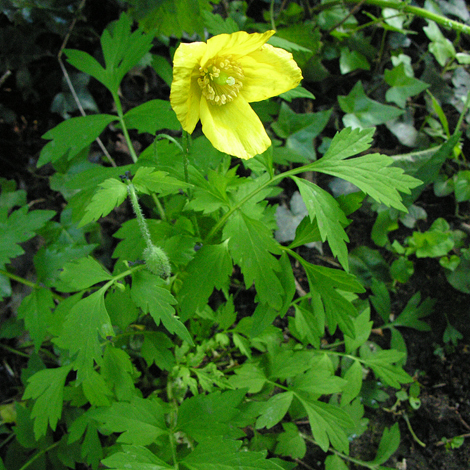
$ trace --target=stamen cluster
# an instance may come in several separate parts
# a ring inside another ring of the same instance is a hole
[[[231,55],[223,58],[216,57],[212,59],[203,67],[199,67],[200,76],[198,79],[198,83],[202,90],[202,93],[209,103],[220,106],[232,101],[237,97],[240,89],[243,85],[244,74],[242,69],[236,62],[231,59]]]

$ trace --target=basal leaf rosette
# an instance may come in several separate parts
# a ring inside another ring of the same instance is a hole
[[[276,31],[268,31],[262,34],[241,32],[217,35],[204,42],[185,43],[180,45],[174,55],[173,79],[170,98],[171,104],[184,130],[191,134],[200,119],[203,132],[215,148],[227,154],[247,159],[263,152],[270,146],[271,142],[259,118],[249,104],[278,95],[296,87],[302,78],[301,70],[288,52],[265,43]]]

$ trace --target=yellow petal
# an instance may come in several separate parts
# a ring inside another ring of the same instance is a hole
[[[265,151],[272,144],[259,118],[247,102],[240,95],[236,100],[223,106],[218,106],[208,103],[205,98],[201,98],[200,111],[203,132],[215,148],[222,152],[244,159],[248,159]]]
[[[236,60],[261,48],[272,35],[275,34],[275,31],[268,31],[264,33],[254,33],[250,34],[243,31],[234,33],[218,35],[208,39],[206,52],[200,63],[204,66],[208,60],[218,55],[228,56],[231,55],[235,61]]]
[[[300,69],[293,59],[292,54],[283,49],[274,47],[266,43],[261,49],[255,51],[244,57],[237,59],[243,71],[245,76],[240,94],[249,102],[261,101],[285,92],[297,86],[303,77]]]
[[[188,44],[181,44],[176,51],[174,57],[173,79],[171,87],[170,99],[171,105],[185,131],[192,133],[199,119],[199,105],[201,98],[201,89],[196,80],[200,75],[199,69],[201,60],[207,48],[207,44],[202,42],[196,42]]]

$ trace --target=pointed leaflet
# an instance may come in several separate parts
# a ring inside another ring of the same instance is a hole
[[[65,264],[63,268],[58,281],[55,286],[60,292],[74,292],[86,289],[100,282],[109,281],[113,277],[93,258],[89,256],[87,257],[71,261]]]
[[[69,63],[70,63],[78,69],[92,76],[98,80],[114,94],[118,92],[119,84],[126,73],[134,67],[149,50],[151,46],[153,35],[149,34],[144,35],[141,30],[136,30],[131,35],[131,21],[127,15],[123,13],[118,21],[111,23],[101,36],[101,44],[106,65],[105,69],[92,57],[86,53],[78,50],[66,49],[65,51]]]
[[[349,444],[345,429],[352,428],[354,423],[346,412],[337,406],[318,401],[311,400],[296,394],[302,404],[307,412],[313,436],[316,442],[325,453],[328,449],[330,444],[339,451],[348,454],[349,452]]]
[[[72,366],[68,365],[53,369],[45,369],[38,372],[28,379],[28,384],[22,399],[34,399],[36,400],[32,410],[31,417],[35,419],[34,424],[34,433],[37,440],[46,434],[48,423],[53,431],[55,431],[57,423],[61,415],[63,402],[63,390],[66,378]]]
[[[281,254],[279,246],[272,236],[272,232],[261,222],[249,217],[241,211],[236,211],[225,225],[223,232],[223,239],[229,239],[228,246],[234,260],[240,267],[244,276],[247,289],[254,282],[261,302],[268,304],[274,308],[281,308],[283,303],[283,289],[280,281],[275,272],[281,270],[279,262],[272,254]]]
[[[202,309],[206,305],[209,298],[215,288],[220,289],[224,288],[227,284],[232,271],[232,261],[228,251],[228,244],[227,241],[219,245],[205,245],[198,251],[192,261],[188,264],[187,273],[182,287],[178,294],[178,298],[180,305],[182,318],[186,319],[190,317],[192,313]]]
[[[168,172],[154,170],[153,168],[144,167],[140,167],[137,171],[132,181],[137,191],[147,194],[157,193],[163,196],[176,193],[191,186],[191,185],[172,177],[168,176]]]
[[[256,430],[265,427],[269,429],[281,421],[287,412],[294,396],[293,392],[286,392],[284,393],[280,393],[273,396],[266,402],[264,404],[261,415],[256,422]]]
[[[285,432],[282,433],[278,436],[277,441],[278,442],[276,447],[275,452],[280,455],[290,457],[294,459],[299,458],[303,458],[306,453],[306,446],[305,441],[301,435],[297,427],[294,423],[282,423]]]
[[[336,201],[331,195],[316,185],[308,181],[292,176],[299,189],[308,211],[311,222],[316,219],[321,236],[322,241],[328,240],[328,242],[333,254],[337,257],[342,266],[347,270],[348,268],[348,256],[346,244],[349,240],[347,235],[343,228],[349,223],[346,217]]]
[[[109,123],[118,119],[116,116],[103,114],[95,115],[75,117],[63,122],[46,133],[41,138],[52,140],[44,146],[41,152],[38,162],[38,167],[50,162],[55,162],[66,154],[68,161],[77,155],[97,138]]]
[[[144,103],[134,108],[133,108],[124,115],[124,119],[128,128],[131,129],[137,129],[141,133],[148,133],[155,135],[157,130],[164,129],[178,130],[180,127],[179,121],[177,120],[176,115],[172,110],[170,103],[166,100],[161,100],[155,99]]]
[[[380,465],[386,462],[395,452],[397,450],[400,443],[400,437],[399,424],[395,423],[391,428],[385,428],[379,445],[376,456],[373,461],[368,463],[375,466]]]
[[[363,354],[363,350],[361,348],[361,354],[363,362],[366,366],[371,368],[378,377],[386,383],[399,390],[402,383],[411,383],[413,380],[402,368],[394,364],[402,359],[404,353],[394,350],[380,350],[373,354]]]
[[[218,437],[222,438],[235,437],[239,437],[239,430],[235,428],[232,422],[240,413],[238,407],[246,394],[246,390],[242,390],[219,392],[215,392],[208,395],[200,395],[184,400],[178,411],[178,415],[177,430],[184,432],[196,440],[201,441],[211,437]]]
[[[282,467],[273,461],[266,459],[267,452],[240,451],[242,441],[232,440],[224,440],[219,437],[212,439],[207,439],[200,443],[193,452],[192,452],[181,461],[183,465],[191,470],[282,470]]]
[[[121,451],[115,453],[100,462],[111,470],[167,470],[171,469],[174,470],[175,466],[167,464],[167,463],[160,459],[147,448],[139,445],[134,446],[128,445],[121,446]]]
[[[46,222],[55,215],[55,211],[37,210],[28,212],[28,206],[25,205],[19,209],[14,211],[7,218],[7,211],[1,211],[0,216],[0,267],[5,265],[12,259],[23,254],[24,250],[19,244],[34,237],[36,231],[44,226]]]
[[[69,312],[64,323],[62,333],[54,341],[58,346],[69,350],[72,357],[76,354],[73,367],[77,372],[77,379],[78,383],[82,382],[93,370],[95,360],[98,364],[102,364],[102,349],[98,334],[103,338],[115,336],[104,302],[104,295],[106,288],[104,287],[76,303]]]
[[[150,313],[157,326],[162,322],[166,329],[171,333],[175,333],[183,340],[192,345],[194,344],[188,331],[184,325],[175,314],[173,305],[177,303],[176,299],[172,296],[168,289],[164,288],[165,283],[161,278],[147,271],[138,271],[133,274],[133,279],[131,291],[131,296],[134,302],[146,313]]]
[[[18,318],[23,318],[25,321],[25,325],[34,343],[35,350],[37,353],[47,333],[48,326],[51,326],[53,316],[52,315],[52,310],[55,306],[52,293],[49,289],[40,288],[38,289],[34,289],[28,296],[24,298],[18,310]]]
[[[151,445],[160,436],[168,433],[165,417],[165,410],[158,400],[149,398],[145,399],[135,396],[129,403],[123,402],[115,402],[109,407],[100,408],[93,416],[95,420],[101,423],[103,428],[110,432],[123,433],[118,437],[117,442],[127,444]]]
[[[335,134],[326,153],[324,155],[321,160],[323,162],[337,160],[342,160],[367,150],[370,148],[375,128],[364,129],[362,130],[358,128],[354,129],[347,127],[340,132]]]
[[[120,205],[127,198],[127,185],[116,179],[110,178],[100,184],[91,201],[86,208],[86,212],[78,226],[81,227],[91,222],[98,220],[99,218],[108,214],[116,207]]]

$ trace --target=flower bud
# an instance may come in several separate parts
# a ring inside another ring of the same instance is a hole
[[[161,248],[160,248],[153,245],[146,248],[143,253],[143,257],[147,267],[150,271],[159,276],[165,279],[169,277],[171,273],[171,269],[168,257]]]

